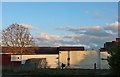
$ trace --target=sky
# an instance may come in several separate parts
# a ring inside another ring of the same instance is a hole
[[[29,28],[30,32],[32,35],[36,40],[37,45],[42,46],[61,46],[65,45],[65,46],[69,45],[78,46],[84,46],[87,48],[98,48],[102,46],[103,46],[104,42],[113,40],[117,37],[118,17],[118,3],[116,2],[3,2],[2,5],[2,29],[4,29],[8,27],[10,25],[14,23],[16,23],[21,24],[28,28]]]
[[[119,0],[2,0],[0,1],[7,2],[119,2]]]

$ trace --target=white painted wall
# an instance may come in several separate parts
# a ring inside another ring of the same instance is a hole
[[[94,63],[95,63],[99,62],[96,60],[98,60],[98,56],[96,52],[97,51],[70,51],[70,68],[80,68],[89,69],[93,69],[94,67]],[[27,59],[34,58],[46,58],[48,63],[48,66],[50,66],[50,68],[56,68],[58,65],[58,58],[57,60],[58,55],[56,54],[48,54],[44,55],[40,54],[42,55],[22,55],[22,64],[24,64]],[[67,65],[68,51],[60,51],[60,64],[63,63]],[[105,61],[101,60],[100,61],[101,65],[101,69],[108,69],[109,67],[108,62],[104,60]],[[11,61],[20,61],[21,59],[21,55],[11,55]],[[108,55],[107,52],[101,52],[101,58],[107,58]],[[19,60],[18,58],[19,56]],[[98,69],[98,66],[97,67]]]
[[[48,62],[48,66],[51,68],[56,68],[58,65],[58,58],[57,60],[58,55],[57,54],[53,55],[55,54],[49,54],[47,55],[22,55],[22,64],[25,64],[25,61],[31,58],[46,58],[47,62]],[[11,61],[20,61],[21,59],[21,55],[11,55]],[[19,56],[20,59],[18,59]]]
[[[93,68],[94,63],[98,62],[96,61],[97,59],[97,53],[94,51],[70,51],[70,68],[74,68],[72,67],[76,68],[80,68],[89,69],[93,69],[94,67]],[[68,56],[67,55],[68,51],[66,51],[62,52],[64,51],[60,52],[60,62],[66,64],[67,66],[67,58]]]
[[[23,55],[11,55],[11,61],[21,61],[22,60],[21,57]]]
[[[77,68],[90,69],[94,69],[94,63],[98,64],[96,63],[98,63],[98,55],[96,51],[70,51],[70,68]],[[64,51],[60,52],[60,63],[63,63],[67,65],[67,60],[68,54],[67,56],[68,52],[69,51]],[[103,62],[105,61],[99,61],[103,63],[101,63],[101,68],[104,69],[108,69],[109,66],[108,65],[107,61]],[[101,53],[101,57],[104,57],[102,56],[106,57],[109,56],[105,54],[107,54],[107,52],[105,53]],[[98,66],[96,65],[98,69],[99,69]]]
[[[109,69],[109,65],[107,61],[108,60],[102,60],[100,61],[101,65],[101,69]],[[107,59],[107,56],[111,56],[106,52],[101,52],[101,60],[102,58]]]

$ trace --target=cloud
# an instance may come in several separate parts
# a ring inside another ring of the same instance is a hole
[[[108,36],[112,36],[112,34],[107,32],[103,30],[98,31],[94,30],[88,30],[85,32],[80,32],[78,33],[83,34],[91,36],[96,36],[101,37]]]
[[[73,33],[71,34],[66,34],[68,35],[63,34],[62,36],[58,35],[54,35],[49,33],[40,33],[36,35],[37,42],[39,46],[83,46],[87,49],[100,49],[98,48],[103,47],[105,42],[114,40],[115,38],[116,36],[117,38],[117,33],[113,32],[113,30],[116,30],[116,26],[114,25],[117,25],[117,22],[113,22],[115,23],[108,24],[104,26],[87,26],[71,27],[60,27],[55,29],[59,30],[63,30],[68,31]]]
[[[109,36],[108,38],[108,36],[104,37],[93,36],[82,34],[74,34],[64,35],[64,37],[62,36],[55,35],[47,33],[41,33],[37,34],[35,38],[36,38],[37,42],[36,41],[37,45],[42,46],[83,46],[87,49],[93,49],[91,48],[98,49],[99,49],[100,46],[103,47],[105,42],[108,41],[110,41],[114,39],[113,36]]]
[[[25,24],[18,24],[26,28],[33,29],[37,29],[37,27],[31,25]]]
[[[98,37],[105,36],[111,36],[113,34],[109,32],[104,30],[101,26],[80,26],[78,27],[70,27],[58,28],[60,30],[64,30],[72,32],[76,34],[82,34],[94,36],[100,36]]]
[[[77,39],[78,38],[79,40],[79,38],[78,34],[69,34],[71,35],[67,35],[63,37],[66,38]]]
[[[110,41],[116,39],[114,38],[115,36],[116,35],[112,36],[106,36],[102,37],[89,35],[81,34],[71,34],[73,35],[69,35],[65,36],[65,38],[71,39],[75,42],[76,40],[76,44],[83,44],[89,46],[90,48],[99,49],[99,48],[104,46],[104,44],[106,41]]]
[[[83,30],[100,30],[103,29],[99,26],[82,26],[78,29]]]
[[[55,35],[48,33],[43,32],[41,33],[40,33],[34,36],[35,40],[36,40],[36,44],[39,46],[55,46],[62,45],[57,41],[61,40],[61,37],[57,35]]]
[[[40,34],[36,35],[36,38],[38,38],[42,40],[50,41],[54,41],[62,39],[61,38],[61,37],[57,35],[53,35],[48,33],[38,33]]]
[[[117,20],[116,22],[109,24],[107,24],[105,28],[106,30],[110,30],[114,32],[116,32],[120,31],[120,24]]]
[[[88,46],[89,49],[89,47],[92,48],[97,49],[101,47],[103,47],[105,42],[114,40],[118,33],[114,31],[118,30],[118,22],[113,22],[115,23],[108,24],[104,26],[83,26],[75,27],[77,26],[73,27],[66,27],[58,28],[59,30],[63,30],[72,32],[74,34],[65,35],[63,39],[67,38],[68,39],[73,41],[76,45],[79,44],[77,45],[82,44]]]
[[[63,30],[72,31],[76,31],[74,32],[79,31],[90,30],[94,30],[99,31],[97,30],[102,30],[102,27],[98,26],[81,26],[77,27],[59,27],[55,29],[59,30]]]
[[[83,44],[82,44],[78,42],[73,39],[69,38],[68,39],[65,37],[60,36],[47,33],[41,33],[37,34],[34,38],[36,39],[36,44],[39,46],[85,46],[86,48],[90,48],[90,46]]]

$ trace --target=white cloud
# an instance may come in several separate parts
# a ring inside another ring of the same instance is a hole
[[[112,36],[112,34],[108,32],[107,32],[104,30],[97,31],[95,30],[88,30],[85,32],[78,32],[78,33],[87,35],[100,37],[111,36]]]
[[[25,24],[18,24],[26,28],[33,29],[37,29],[37,27],[31,25]]]
[[[83,30],[100,30],[103,29],[99,26],[82,26],[78,29]]]
[[[96,47],[99,46],[97,44],[93,43],[90,44]]]
[[[102,37],[90,35],[81,34],[83,35],[79,34],[75,35],[77,34],[74,35],[73,33],[72,35],[69,35],[65,37],[71,39],[75,42],[76,40],[76,44],[81,44],[89,46],[91,48],[97,49],[101,47],[103,47],[105,42],[114,40],[115,38],[115,36],[106,36]]]
[[[36,35],[36,38],[43,39],[47,41],[54,41],[62,39],[61,38],[61,37],[57,35],[53,35],[48,33],[38,33],[40,34]]]
[[[87,45],[81,44],[79,42],[77,42],[74,40],[75,38],[73,37],[73,39],[70,38],[66,39],[66,37],[58,36],[58,35],[53,35],[48,33],[39,33],[38,35],[35,36],[35,38],[37,38],[37,42],[36,42],[39,46],[85,46],[86,48],[90,48],[90,46]],[[69,36],[72,37],[72,35]],[[74,35],[73,35],[74,36]]]
[[[40,42],[38,42],[40,46],[83,46],[88,49],[93,49],[91,48],[98,49],[101,47],[103,47],[105,42],[114,40],[117,36],[117,33],[115,33],[112,31],[118,29],[117,26],[118,23],[116,22],[114,23],[112,23],[102,27],[100,26],[87,26],[71,27],[64,27],[58,28],[56,29],[68,31],[72,32],[72,34],[68,34],[68,35],[63,34],[62,36],[50,34],[48,33],[41,33],[37,35],[37,37],[39,41]]]
[[[106,41],[110,41],[114,39],[114,36],[106,36],[102,37],[89,35],[81,34],[73,34],[65,35],[64,37],[56,35],[54,35],[47,33],[41,33],[39,34],[38,34],[36,38],[37,38],[37,44],[40,46],[83,46],[88,49],[92,49],[92,48],[96,49],[100,49],[99,48],[104,46],[104,44]]]
[[[106,30],[106,33],[113,35],[117,34],[116,33],[110,30]]]
[[[118,32],[119,31],[120,23],[119,24],[117,20],[116,22],[109,24],[108,23],[106,27],[105,28],[105,29],[110,30],[112,30],[114,32]]]
[[[78,34],[71,34],[64,37],[67,38],[71,38],[72,39],[79,38]]]
[[[110,33],[104,30],[104,28],[100,26],[80,26],[78,27],[70,27],[58,28],[56,29],[64,30],[72,32],[76,34],[81,34],[82,36],[82,34],[86,35],[97,36],[102,37],[107,36],[111,36],[113,34],[111,33]],[[75,35],[74,36],[75,38]],[[72,37],[73,37],[73,36],[72,35]]]
[[[102,27],[100,26],[81,26],[77,27],[60,27],[55,29],[61,30],[74,31],[87,30],[98,30],[96,31],[101,30],[102,30]]]

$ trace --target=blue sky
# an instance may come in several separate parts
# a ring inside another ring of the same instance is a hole
[[[12,24],[12,23],[27,24],[35,27],[38,29],[31,29],[30,31],[33,36],[36,35],[40,33],[48,33],[52,35],[61,36],[62,36],[65,34],[74,34],[76,33],[66,30],[65,29],[69,27],[75,27],[75,28],[83,26],[96,26],[105,27],[107,23],[108,24],[111,24],[117,21],[118,11],[118,3],[116,2],[7,2],[3,2],[2,7],[3,24],[2,25],[3,29]],[[66,28],[62,30],[57,28]]]
[[[120,0],[1,0],[4,2],[118,2]]]
[[[56,34],[57,33],[53,30],[55,27],[62,26],[81,26],[88,25],[86,26],[97,25],[103,26],[107,23],[110,23],[115,21],[115,17],[117,16],[117,3],[98,3],[100,2],[94,3],[95,2],[91,3],[90,2],[86,3],[81,2],[79,3],[33,3],[28,3],[22,2],[24,3],[3,3],[3,28],[13,23],[23,23],[33,25],[38,27],[40,32],[45,31],[51,32]],[[96,13],[97,14],[101,17],[97,18],[95,17]]]

